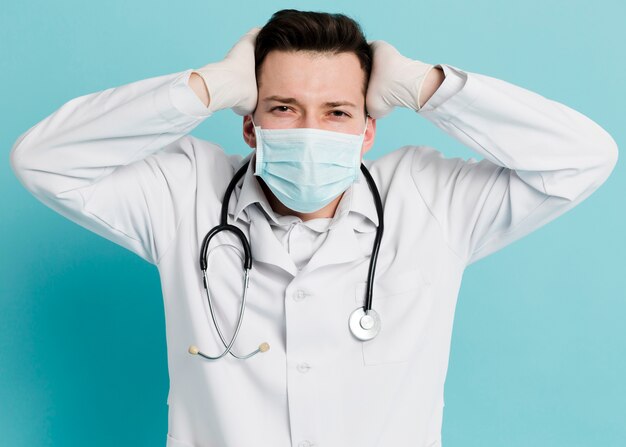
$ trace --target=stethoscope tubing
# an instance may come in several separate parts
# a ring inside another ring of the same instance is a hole
[[[366,313],[372,309],[373,295],[373,280],[375,273],[379,251],[384,230],[383,211],[382,201],[379,192],[371,175],[364,165],[365,164],[361,164],[361,171],[364,175],[367,181],[374,198],[378,219],[378,224],[373,247],[370,259],[370,263],[369,267],[365,302],[364,309]]]
[[[248,161],[240,167],[231,180],[224,194],[220,216],[220,224],[210,230],[205,236],[201,246],[199,263],[202,273],[203,281],[212,320],[225,349],[219,356],[209,356],[194,348],[196,352],[192,351],[190,346],[190,353],[198,354],[209,360],[217,360],[229,353],[239,359],[247,359],[260,352],[264,352],[270,347],[264,342],[258,349],[246,355],[242,356],[235,354],[232,349],[241,327],[243,320],[249,282],[249,272],[252,267],[252,253],[250,244],[242,230],[235,226],[227,223],[228,209],[230,198],[236,185],[246,172],[250,161]],[[213,307],[213,302],[210,292],[206,270],[208,266],[207,253],[211,239],[223,231],[230,231],[236,235],[241,242],[244,252],[244,290],[236,327],[232,339],[227,343],[217,320]],[[378,223],[368,271],[365,303],[363,307],[363,315],[374,317],[377,322],[377,330],[371,334],[362,338],[353,331],[354,335],[361,340],[372,339],[380,328],[380,321],[378,315],[372,310],[373,298],[373,283],[380,246],[384,229],[382,200],[373,178],[362,162],[360,168],[365,177],[374,199],[378,219]],[[358,331],[362,331],[366,326],[360,327],[357,321],[352,321],[351,315],[351,331],[354,323]],[[357,308],[356,313],[361,309]]]

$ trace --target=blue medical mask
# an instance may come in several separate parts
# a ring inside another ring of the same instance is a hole
[[[255,175],[260,176],[279,200],[290,209],[303,213],[309,213],[321,209],[346,190],[358,179],[361,161],[360,155],[368,122],[362,134],[356,135],[312,128],[263,129],[253,123],[256,136],[256,156]]]

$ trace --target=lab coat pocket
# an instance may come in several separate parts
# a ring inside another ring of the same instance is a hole
[[[408,362],[417,352],[422,341],[420,337],[426,325],[431,303],[429,283],[418,269],[395,273],[391,272],[374,281],[372,308],[379,314],[381,322],[381,329],[378,335],[372,340],[361,342],[364,365],[377,365]],[[355,289],[355,307],[363,306],[365,301],[366,282],[358,283]]]
[[[167,434],[167,438],[166,447],[194,447],[193,444],[187,443],[177,439],[173,437],[169,434]]]

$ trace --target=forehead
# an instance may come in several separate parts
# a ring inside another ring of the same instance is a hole
[[[362,90],[365,76],[357,56],[353,53],[316,53],[305,51],[288,52],[282,51],[272,51],[267,54],[259,73],[259,94],[260,98],[273,95],[286,96],[308,100],[334,100],[343,99],[355,101],[364,101]]]

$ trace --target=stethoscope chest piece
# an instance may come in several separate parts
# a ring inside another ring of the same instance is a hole
[[[359,307],[352,312],[349,319],[349,327],[351,332],[358,340],[367,341],[372,339],[377,336],[381,328],[381,321],[377,312],[372,309],[366,313],[363,307]]]

